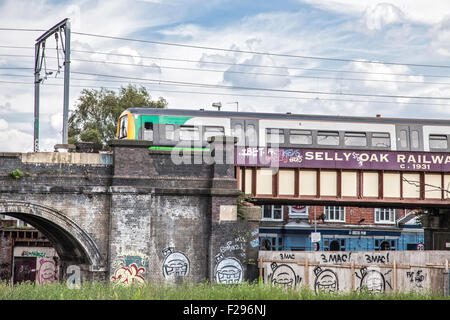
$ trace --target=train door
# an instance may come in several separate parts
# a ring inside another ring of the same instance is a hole
[[[423,132],[421,126],[413,125],[396,125],[397,146],[397,150],[402,151],[410,150],[413,151],[423,151]]]
[[[232,135],[238,138],[236,145],[239,146],[248,146],[257,147],[259,142],[258,137],[258,121],[256,120],[232,119],[231,120],[231,129]]]

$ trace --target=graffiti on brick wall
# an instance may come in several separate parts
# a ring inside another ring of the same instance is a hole
[[[163,256],[165,257],[162,268],[164,279],[170,279],[176,277],[183,277],[189,275],[190,267],[190,261],[184,253],[179,251],[175,251],[173,247],[169,247],[162,250]]]
[[[339,289],[339,283],[337,275],[333,270],[329,269],[323,269],[317,265],[313,271],[315,276],[314,289],[316,293],[324,292],[325,293],[336,293]]]
[[[243,257],[245,257],[246,247],[246,241],[244,237],[240,236],[236,237],[231,241],[227,241],[225,245],[221,246],[220,247],[219,249],[221,254],[230,253],[239,254]]]
[[[53,259],[51,260],[49,259],[42,258],[38,260],[37,275],[36,279],[39,284],[55,283],[58,282],[59,276],[58,278],[58,273],[57,262]]]
[[[254,248],[259,246],[259,229],[256,230],[251,232],[252,241],[251,239],[250,241],[250,246]]]
[[[234,257],[225,257],[221,252],[215,257],[216,261],[216,264],[214,272],[214,276],[217,283],[222,284],[237,284],[242,282],[243,278],[243,270],[242,265],[240,261]]]
[[[81,287],[81,270],[79,266],[75,265],[69,265],[66,270],[67,278],[66,284],[69,289],[80,289]]]
[[[126,251],[116,257],[112,264],[113,274],[110,279],[111,282],[115,284],[125,285],[136,284],[143,284],[145,281],[145,275],[148,270],[149,262],[149,257],[145,254],[135,251]]]
[[[280,286],[287,289],[291,289],[297,287],[300,283],[302,279],[300,276],[295,273],[292,267],[286,264],[281,264],[277,265],[274,261],[271,265],[272,273],[268,275],[269,281],[272,285]]]
[[[145,280],[143,276],[145,269],[137,266],[137,265],[133,263],[127,267],[123,267],[116,269],[114,274],[111,278],[111,282],[115,285],[121,285],[125,286],[133,284],[137,284],[140,285],[145,283]]]
[[[21,256],[25,256],[38,257],[42,258],[46,257],[46,253],[45,252],[33,251],[23,250],[21,254]]]
[[[360,271],[355,273],[356,277],[360,280],[360,285],[359,289],[362,291],[366,291],[366,290],[370,293],[374,294],[379,293],[385,293],[387,286],[392,290],[391,282],[390,278],[391,278],[392,269],[388,269],[388,270],[384,272],[378,267],[364,267],[360,269]]]

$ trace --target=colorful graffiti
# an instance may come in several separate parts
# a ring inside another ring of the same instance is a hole
[[[45,259],[41,258],[38,262],[38,268],[37,275],[36,279],[39,284],[55,283],[58,282],[59,276],[58,277],[57,263],[53,260]]]
[[[111,278],[111,282],[115,285],[121,285],[125,286],[133,284],[137,284],[140,285],[145,283],[145,280],[142,274],[145,272],[145,269],[139,267],[134,263],[127,267],[123,267],[116,269],[114,274]]]
[[[116,257],[112,265],[112,269],[114,272],[110,279],[111,282],[115,284],[125,285],[136,284],[140,284],[144,283],[145,275],[148,269],[149,263],[149,257],[142,253],[134,251],[126,251]]]

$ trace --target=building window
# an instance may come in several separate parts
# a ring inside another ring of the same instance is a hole
[[[345,207],[335,206],[325,206],[324,208],[325,220],[328,222],[345,222]]]
[[[263,215],[262,220],[269,220],[282,221],[283,219],[283,206],[281,205],[263,205],[262,208]]]
[[[308,218],[308,216],[309,206],[289,206],[289,217],[292,218]]]
[[[383,208],[375,208],[374,212],[375,214],[375,223],[383,223],[394,224],[395,222],[395,209]]]

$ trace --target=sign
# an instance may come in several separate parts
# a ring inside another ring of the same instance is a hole
[[[311,235],[311,241],[314,242],[320,242],[321,238],[321,234],[318,232],[312,232]]]
[[[235,165],[242,166],[279,167],[304,168],[356,169],[379,170],[413,171],[446,172],[450,171],[450,153],[427,152],[391,151],[346,150],[313,149],[274,148],[253,147],[236,147],[235,158]]]
[[[416,247],[417,250],[425,250],[425,247],[423,243],[421,242],[419,242]]]
[[[450,248],[450,242],[446,242],[446,248]]]

